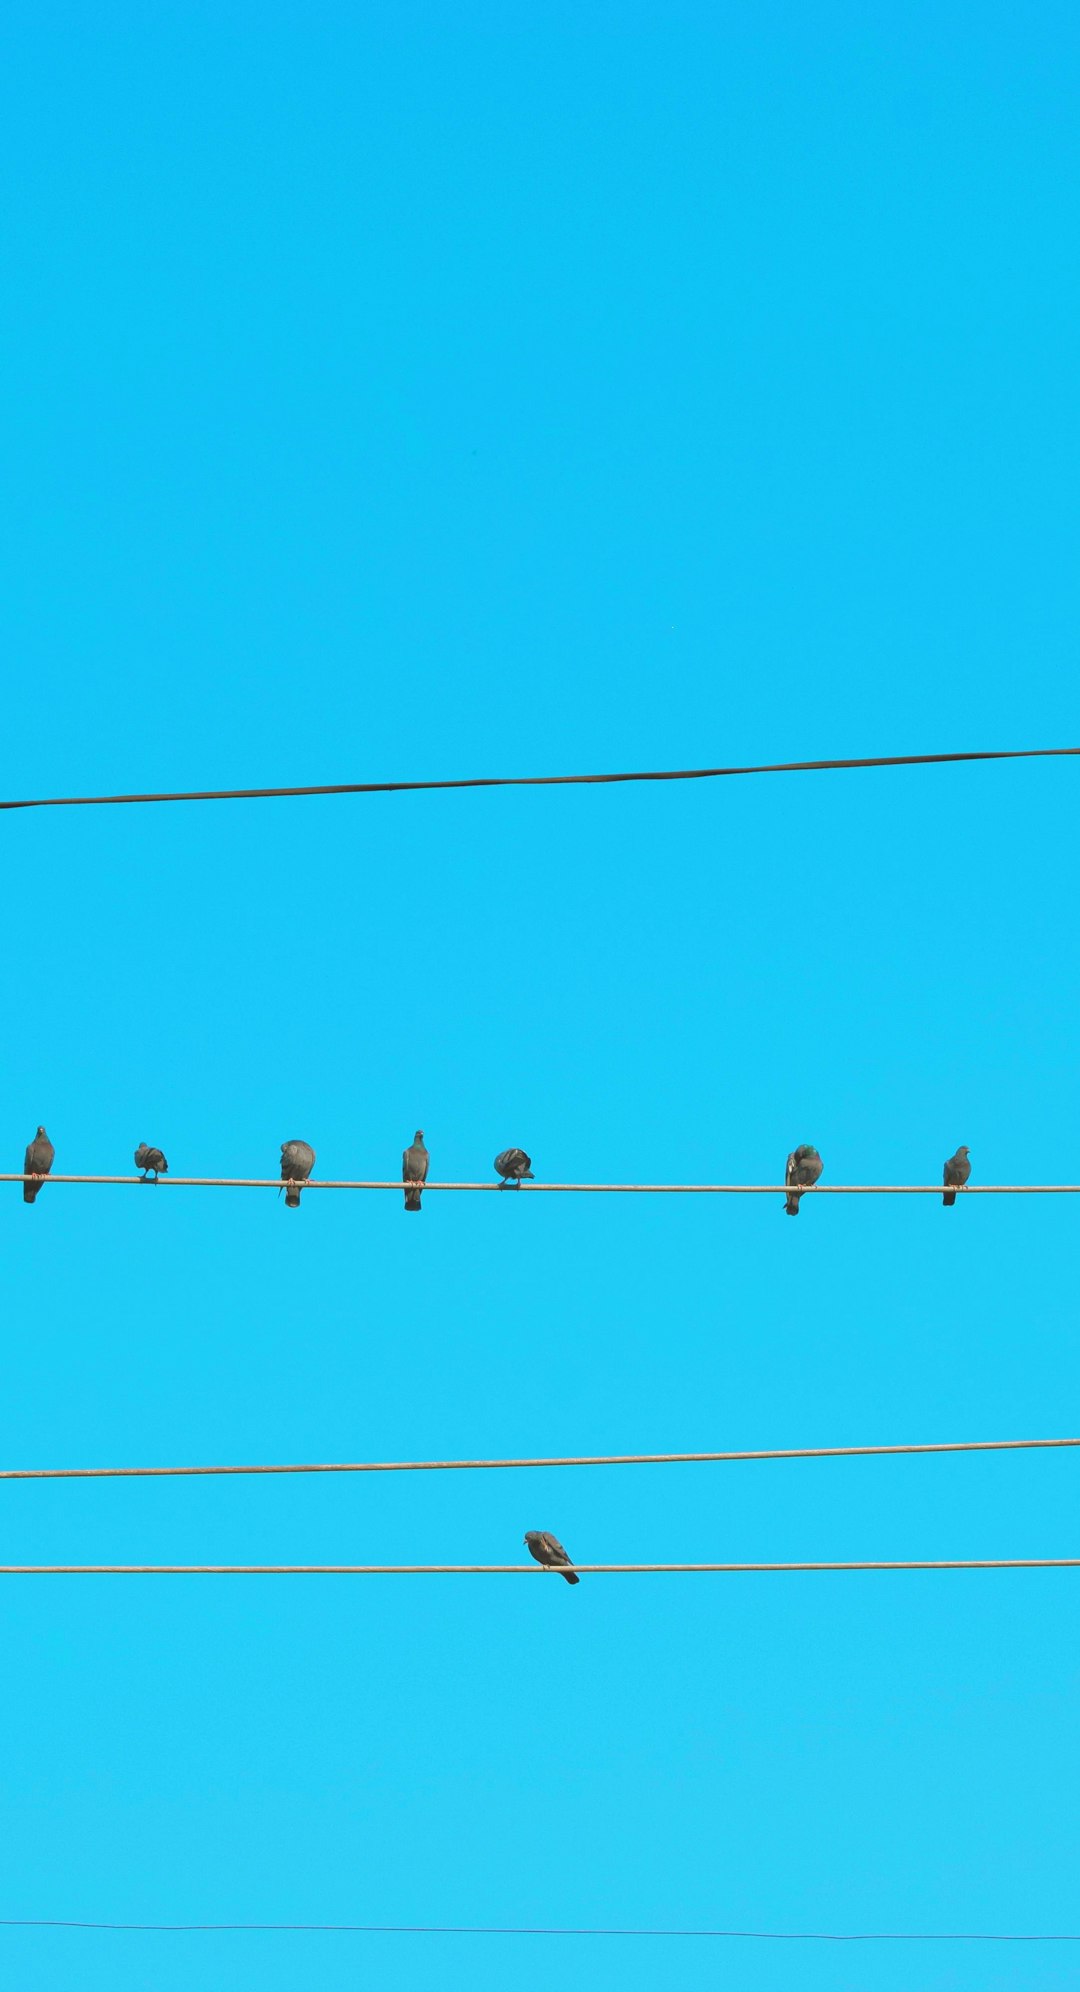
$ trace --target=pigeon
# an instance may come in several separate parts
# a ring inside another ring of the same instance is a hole
[[[943,1199],[943,1204],[948,1207],[954,1205],[956,1200],[956,1189],[967,1184],[971,1171],[968,1146],[962,1144],[951,1158],[944,1163],[943,1182],[947,1186]]]
[[[559,1570],[569,1584],[577,1584],[580,1580],[564,1547],[550,1531],[527,1531],[524,1537],[524,1541],[532,1557],[546,1568]]]
[[[510,1180],[520,1186],[521,1179],[533,1180],[530,1157],[520,1148],[508,1148],[496,1157],[493,1165],[496,1173],[503,1179],[500,1187],[505,1188]]]
[[[403,1151],[402,1164],[402,1180],[408,1185],[421,1185],[426,1181],[429,1164],[429,1154],[424,1144],[423,1130],[417,1130],[412,1145]],[[404,1210],[417,1212],[421,1211],[421,1198],[422,1192],[420,1187],[410,1187],[405,1189]]]
[[[48,1174],[53,1165],[55,1150],[43,1126],[38,1126],[34,1140],[26,1147],[24,1162],[24,1174],[43,1177]],[[40,1182],[23,1182],[24,1203],[33,1204],[42,1186]]]
[[[149,1180],[149,1172],[153,1172],[155,1182],[160,1173],[168,1173],[168,1163],[162,1151],[142,1142],[135,1152],[134,1159],[136,1168],[144,1171],[141,1180],[145,1181]]]
[[[798,1185],[811,1186],[817,1182],[822,1172],[822,1161],[817,1149],[808,1143],[797,1147],[787,1158],[785,1180],[786,1186]],[[794,1192],[786,1198],[785,1208],[788,1215],[799,1214],[800,1193]]]
[[[315,1152],[309,1144],[301,1140],[291,1140],[281,1144],[281,1177],[286,1189],[286,1207],[296,1209],[300,1205],[301,1185],[309,1178],[316,1159]]]

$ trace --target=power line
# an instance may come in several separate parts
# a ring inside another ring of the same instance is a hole
[[[446,1936],[558,1937],[749,1940],[756,1941],[853,1943],[876,1942],[946,1942],[1035,1943],[1080,1942],[1080,1933],[903,1932],[768,1931],[740,1929],[609,1927],[365,1925],[348,1923],[139,1923],[27,1918],[0,1918],[0,1928],[149,1933],[302,1933]]]
[[[589,1194],[695,1194],[787,1196],[791,1187],[782,1184],[548,1183],[521,1183],[506,1193],[512,1197],[554,1193]],[[800,1198],[853,1195],[943,1196],[943,1184],[924,1185],[839,1185],[819,1183],[798,1191]],[[0,1182],[64,1185],[130,1186],[143,1184],[143,1177],[134,1175],[50,1174],[46,1176],[15,1172],[0,1173]],[[281,1177],[253,1179],[163,1176],[150,1188],[283,1189]],[[1080,1184],[969,1185],[954,1189],[960,1198],[995,1195],[1080,1194]],[[313,1191],[392,1191],[402,1195],[403,1180],[346,1180],[308,1179],[299,1186],[304,1196]],[[423,1196],[433,1192],[504,1192],[501,1182],[427,1182],[421,1186]]]
[[[29,1469],[0,1469],[0,1480],[51,1480],[64,1479],[265,1475],[469,1470],[739,1462],[1004,1451],[1079,1447],[1080,1437],[999,1441],[947,1442],[882,1445],[606,1455],[367,1462]]]
[[[0,810],[54,807],[266,799],[447,790],[536,786],[607,785],[620,783],[698,780],[760,774],[850,770],[1079,755],[1078,746],[1046,749],[1003,750],[825,760],[790,763],[555,776],[469,778],[446,780],[358,783],[202,791],[65,796],[0,801]]]
[[[472,1564],[379,1565],[330,1564],[312,1565],[109,1565],[0,1565],[0,1575],[257,1575],[261,1576],[398,1575],[564,1575],[561,1564],[548,1567],[531,1564]],[[581,1574],[729,1574],[838,1573],[880,1571],[928,1571],[1078,1568],[1080,1558],[947,1559],[891,1561],[739,1562],[598,1564],[575,1562],[568,1567]]]

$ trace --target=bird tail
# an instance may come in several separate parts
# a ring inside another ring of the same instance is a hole
[[[790,1192],[786,1199],[785,1209],[788,1215],[795,1216],[799,1215],[800,1196],[801,1192]]]
[[[404,1196],[404,1207],[406,1211],[420,1212],[421,1208],[421,1189],[417,1186],[410,1186],[405,1189]]]
[[[294,1183],[288,1183],[285,1187],[285,1200],[286,1208],[293,1209],[298,1209],[300,1205],[301,1185]]]
[[[534,1174],[531,1170],[522,1171],[522,1178],[519,1180],[535,1180]]]
[[[561,1573],[569,1584],[575,1585],[580,1582],[579,1577],[575,1571],[571,1570],[563,1570]]]
[[[946,1191],[943,1195],[943,1205],[947,1207],[954,1205],[956,1200],[956,1194],[954,1190],[952,1191]]]
[[[41,1186],[40,1182],[24,1182],[23,1187],[23,1195],[24,1203],[29,1204],[34,1204]]]

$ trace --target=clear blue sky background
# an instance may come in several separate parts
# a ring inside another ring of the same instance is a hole
[[[560,771],[1070,743],[1077,730],[1076,10],[1063,4],[413,5],[15,3],[2,31],[5,491],[0,795]],[[9,1169],[44,1119],[64,1170],[124,1170],[139,1138],[164,1144],[175,1173],[272,1174],[284,1137],[310,1138],[323,1175],[387,1175],[419,1123],[441,1178],[484,1176],[498,1147],[523,1142],[544,1179],[772,1180],[795,1141],[816,1141],[832,1181],[930,1181],[962,1140],[982,1182],[1076,1179],[1075,764],[1060,762],[667,786],[4,816],[3,1145]],[[1009,1930],[1077,1930],[1077,1580],[1017,1575],[546,1580],[10,1580],[0,1592],[6,1917]],[[407,1222],[396,1198],[310,1197],[295,1217],[268,1195],[53,1189],[0,1203],[5,1335],[0,1454],[22,1465],[413,1457],[894,1442],[1076,1431],[1076,1209],[1058,1200],[823,1200],[788,1223],[777,1200],[432,1198]],[[515,1560],[526,1526],[554,1528],[581,1560],[1067,1555],[1078,1551],[1075,1454],[777,1466],[157,1484],[8,1485],[1,1498],[7,1560]],[[116,1935],[3,1932],[3,1978],[24,1992],[445,1986],[977,1992],[1075,1985],[1075,1950]]]

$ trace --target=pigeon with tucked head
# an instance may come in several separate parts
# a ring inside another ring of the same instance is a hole
[[[281,1176],[285,1191],[286,1208],[299,1209],[301,1188],[310,1176],[316,1158],[314,1149],[307,1143],[301,1140],[291,1140],[281,1144]]]
[[[531,1159],[521,1148],[510,1148],[497,1155],[493,1165],[496,1173],[503,1179],[500,1187],[505,1188],[509,1182],[513,1182],[519,1187],[523,1179],[533,1180]]]
[[[787,1214],[795,1216],[799,1214],[800,1192],[791,1186],[813,1186],[821,1176],[823,1164],[819,1153],[813,1145],[805,1144],[797,1147],[787,1158],[785,1182],[790,1192],[786,1199],[785,1206]]]

